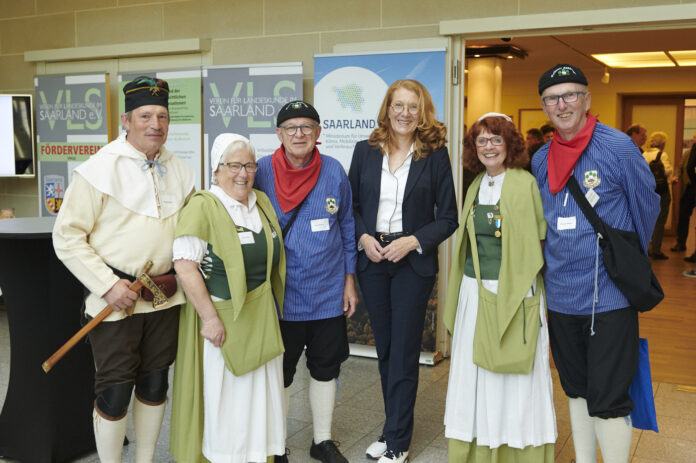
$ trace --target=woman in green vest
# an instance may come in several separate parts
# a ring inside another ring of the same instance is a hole
[[[271,203],[265,194],[252,188],[257,167],[254,148],[244,136],[225,133],[216,138],[211,151],[212,183],[210,190],[195,193],[180,213],[173,248],[174,266],[188,301],[181,311],[178,348],[174,377],[170,448],[177,462],[212,462],[241,463],[273,461],[273,455],[284,455],[286,430],[283,415],[283,384],[282,355],[284,350],[278,323],[278,314],[282,312],[285,271],[285,257],[279,225]]]
[[[541,241],[545,239],[546,225],[536,180],[524,168],[528,162],[524,141],[509,117],[498,113],[487,113],[473,125],[465,138],[463,159],[465,167],[478,174],[466,193],[450,274],[445,312],[445,323],[452,336],[452,355],[445,416],[446,436],[449,440],[449,461],[460,463],[553,463],[556,428],[549,360],[549,344],[541,269],[543,265]]]

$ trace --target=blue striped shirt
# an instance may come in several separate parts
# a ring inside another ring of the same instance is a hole
[[[287,321],[305,321],[332,318],[343,314],[343,293],[346,274],[355,274],[357,256],[351,192],[349,181],[341,164],[332,157],[321,155],[321,170],[316,184],[301,207],[297,217],[284,240],[287,262],[287,268],[283,319]],[[255,187],[265,192],[269,197],[278,217],[280,226],[284,228],[292,216],[294,209],[285,214],[281,209],[277,200],[271,155],[259,160],[259,167],[256,174]],[[312,232],[312,221],[328,218],[329,230]],[[327,212],[327,201],[331,198],[336,201],[339,210],[333,214]]]
[[[547,163],[549,143],[535,153],[532,162],[532,171],[536,178],[541,193],[545,217],[548,223],[547,237],[544,249],[546,268],[545,278],[548,308],[554,311],[574,315],[588,315],[592,313],[596,241],[596,235],[566,186],[559,193],[552,195],[549,189]],[[573,174],[584,192],[583,180],[585,172],[596,171],[600,182],[594,189],[599,198],[594,208],[603,221],[614,228],[637,232],[642,246],[646,252],[659,210],[660,197],[654,192],[655,182],[647,164],[635,144],[625,134],[598,122],[591,140],[575,167]],[[630,305],[625,297],[612,282],[604,267],[600,249],[597,313],[620,309]],[[558,230],[559,218],[576,218],[576,228]]]

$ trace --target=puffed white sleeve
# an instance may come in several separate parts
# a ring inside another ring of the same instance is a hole
[[[208,243],[200,238],[192,235],[185,235],[175,238],[173,245],[173,253],[172,262],[181,259],[193,261],[200,264],[202,262],[206,252]]]

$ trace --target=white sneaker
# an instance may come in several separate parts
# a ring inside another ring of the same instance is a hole
[[[408,451],[400,452],[395,452],[391,450],[387,450],[380,459],[380,463],[392,462],[395,463],[405,463],[409,461],[408,456]]]
[[[366,451],[366,456],[368,459],[377,460],[381,458],[385,454],[387,450],[387,446],[386,441],[383,436],[380,436],[378,440],[369,445]]]

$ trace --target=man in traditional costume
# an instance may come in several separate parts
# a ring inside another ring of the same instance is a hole
[[[595,462],[598,440],[605,463],[628,462],[632,431],[629,415],[634,405],[628,393],[638,365],[638,314],[612,281],[601,258],[597,236],[566,185],[571,176],[575,177],[587,199],[604,222],[614,228],[636,232],[645,252],[659,211],[659,198],[655,192],[655,181],[638,148],[626,134],[598,122],[596,117],[590,114],[590,95],[585,76],[578,67],[560,63],[541,75],[538,88],[544,111],[556,128],[556,136],[536,153],[532,162],[532,171],[537,180],[548,227],[544,252],[546,267],[545,277],[551,349],[564,391],[569,398],[570,416],[577,463]]]
[[[285,350],[283,364],[286,416],[289,392],[300,356],[306,346],[307,365],[310,373],[309,396],[313,419],[314,436],[309,455],[325,463],[348,463],[330,436],[339,367],[349,354],[345,319],[354,313],[357,301],[354,279],[357,255],[350,184],[344,169],[337,160],[319,153],[316,144],[321,131],[319,114],[309,103],[294,100],[282,107],[277,116],[277,135],[282,144],[273,155],[260,159],[255,186],[269,196],[283,232],[287,263],[284,310],[280,324]],[[278,457],[276,461],[288,461]]]
[[[133,390],[136,394],[133,406],[136,447],[136,462],[152,462],[167,399],[168,369],[175,359],[179,314],[178,306],[184,301],[183,292],[178,288],[166,305],[156,310],[128,287],[147,261],[153,261],[150,276],[166,275],[172,268],[172,245],[178,213],[194,189],[194,171],[164,147],[169,125],[168,101],[169,87],[164,80],[140,77],[124,86],[126,112],[120,116],[126,132],[101,149],[90,159],[76,168],[54,227],[53,238],[56,254],[89,291],[85,304],[86,317],[92,318],[109,304],[115,311],[89,333],[96,369],[95,379],[94,430],[98,454],[102,462],[120,462],[127,421],[127,412]],[[132,308],[133,316],[125,315]]]

